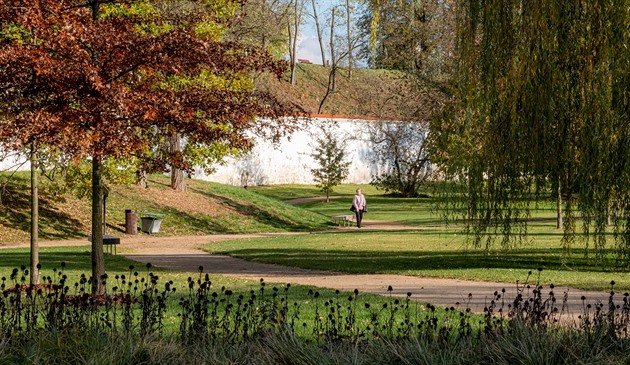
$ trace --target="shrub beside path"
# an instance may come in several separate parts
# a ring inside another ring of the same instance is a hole
[[[351,274],[298,268],[252,262],[224,255],[210,254],[197,248],[201,245],[220,241],[273,236],[302,233],[265,233],[263,234],[249,234],[161,237],[145,235],[124,237],[118,249],[120,254],[137,261],[148,262],[156,266],[186,272],[198,272],[199,265],[203,267],[205,273],[226,275],[242,279],[259,281],[262,277],[268,283],[288,283],[351,291],[357,289],[362,292],[405,297],[408,293],[412,293],[412,299],[438,306],[454,307],[469,308],[474,312],[483,313],[484,309],[494,298],[495,291],[501,293],[504,288],[504,312],[517,295],[517,283],[484,282],[399,275],[379,274]],[[574,318],[581,314],[583,305],[582,296],[586,297],[588,303],[602,302],[607,304],[609,292],[586,291],[565,287],[556,287],[554,291],[557,301],[556,307],[562,310],[563,296],[567,298],[565,311]],[[67,240],[65,241],[41,241],[40,247],[87,245],[87,240]],[[366,221],[366,229],[376,229],[380,230],[410,228],[388,223]],[[4,248],[17,247],[28,247],[28,243],[0,246]],[[546,298],[550,289],[545,286],[543,298]],[[525,289],[524,294],[531,294],[531,289]],[[388,291],[390,285],[392,290]]]

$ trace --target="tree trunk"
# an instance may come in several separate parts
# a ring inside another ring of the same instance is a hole
[[[332,65],[329,74],[328,84],[327,86],[326,93],[319,104],[318,113],[321,113],[323,109],[323,106],[329,95],[336,92],[336,67],[337,65],[335,57],[334,40],[334,36],[335,14],[336,10],[334,6],[332,10],[331,27],[330,44]]]
[[[38,223],[39,219],[38,204],[38,180],[36,148],[34,144],[31,147],[31,216],[31,224],[30,247],[30,284],[32,285],[39,284],[39,265],[38,242]]]
[[[137,183],[140,187],[144,188],[148,188],[147,171],[144,168],[140,167],[136,172]]]
[[[347,20],[347,29],[348,63],[348,78],[352,78],[352,70],[353,62],[352,53],[351,30],[351,13],[350,0],[346,0]]]
[[[92,237],[91,249],[92,271],[92,294],[105,294],[105,286],[103,283],[103,278],[105,271],[103,244],[104,227],[103,226],[103,197],[102,174],[102,164],[99,157],[93,155],[92,166]]]
[[[101,158],[98,153],[94,153],[92,157],[92,203],[91,252],[92,276],[92,283],[91,285],[93,294],[105,294],[105,286],[102,281],[105,273],[105,269],[103,245],[104,228],[103,199],[102,165]],[[89,0],[88,4],[92,13],[92,18],[95,23],[99,21],[100,6],[101,0]],[[92,57],[99,57],[96,54]]]
[[[557,199],[556,205],[557,215],[557,229],[563,229],[563,225],[562,206],[562,191],[561,187],[562,187],[561,183],[560,178],[558,178]]]
[[[180,169],[174,168],[173,168],[171,172],[171,187],[173,190],[182,191],[187,191],[187,187],[184,175],[184,171]]]
[[[90,0],[89,4],[91,9],[92,14],[92,18],[94,22],[98,22],[99,21],[99,17],[100,7],[101,0]]]
[[[184,173],[184,171],[176,167],[171,166],[171,189],[179,191],[186,191],[187,189]],[[176,132],[169,135],[169,148],[171,154],[177,154],[181,153],[181,135]]]
[[[336,73],[337,61],[335,56],[334,37],[335,18],[336,8],[333,6],[331,20],[330,43],[331,54],[332,68],[330,75],[329,86],[330,84],[330,92],[336,92]]]
[[[293,44],[294,44],[293,39],[294,37],[291,24],[288,24],[287,26],[289,42],[289,55],[290,77],[290,81],[291,85],[295,85],[296,83],[296,69],[295,71],[296,66],[295,51],[294,53]]]
[[[322,60],[322,64],[325,68],[326,66],[326,57],[323,40],[322,33],[319,23],[318,15],[317,13],[315,0],[312,0],[313,12],[316,29],[321,53]]]
[[[299,0],[294,0],[294,12],[293,25],[289,24],[289,39],[290,45],[291,79],[291,85],[296,85],[296,65],[297,61],[296,57],[297,47],[297,39],[299,31],[299,21],[300,15],[298,11],[299,7]]]

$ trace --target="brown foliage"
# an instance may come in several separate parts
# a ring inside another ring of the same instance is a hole
[[[95,23],[88,9],[57,0],[2,0],[0,4],[0,23],[13,26],[13,34],[0,38],[0,102],[3,118],[0,128],[0,143],[10,148],[20,148],[34,141],[56,146],[69,156],[83,157],[128,156],[149,146],[155,129],[176,130],[184,136],[193,136],[198,143],[212,143],[218,140],[228,141],[235,147],[246,147],[250,143],[243,132],[254,126],[256,116],[276,116],[287,113],[287,109],[266,95],[257,94],[250,90],[236,90],[228,88],[207,88],[195,82],[163,86],[170,77],[195,78],[203,69],[225,78],[257,71],[268,71],[279,76],[285,68],[285,62],[275,60],[266,52],[234,42],[222,42],[203,39],[195,35],[191,19],[178,19],[181,23],[171,30],[158,34],[137,31],[137,26],[143,22],[140,18],[109,16]],[[282,127],[286,121],[276,119]]]

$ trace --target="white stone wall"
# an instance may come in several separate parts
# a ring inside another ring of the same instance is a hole
[[[319,166],[311,156],[314,144],[313,136],[320,132],[325,125],[336,129],[340,140],[345,141],[347,158],[351,163],[349,174],[345,183],[369,183],[373,174],[378,171],[380,167],[371,163],[371,148],[363,132],[366,121],[343,119],[313,119],[309,126],[305,130],[295,133],[288,139],[283,139],[279,145],[275,146],[268,141],[256,139],[255,146],[247,156],[238,159],[232,158],[228,159],[225,165],[217,167],[215,173],[206,176],[201,170],[197,172],[195,177],[205,180],[240,186],[268,185],[281,184],[314,184],[313,178],[310,170]]]
[[[371,151],[370,144],[363,133],[366,121],[345,119],[312,119],[310,125],[304,130],[294,133],[288,138],[284,138],[277,146],[266,140],[256,139],[254,149],[246,156],[242,158],[227,158],[224,165],[216,166],[216,172],[207,176],[200,168],[193,177],[204,180],[239,186],[245,186],[283,184],[314,184],[313,178],[310,170],[319,166],[310,155],[315,143],[312,136],[320,132],[324,126],[329,126],[336,129],[340,140],[345,141],[347,158],[351,163],[349,174],[345,182],[359,184],[370,183],[372,175],[378,172],[381,167],[371,163]],[[11,157],[0,161],[0,171],[15,166],[20,162]],[[27,162],[20,166],[19,170],[28,170],[31,166]]]
[[[30,163],[27,158],[23,155],[19,155],[12,153],[4,153],[0,150],[0,171],[14,171],[16,170],[21,171],[25,171],[30,170]]]

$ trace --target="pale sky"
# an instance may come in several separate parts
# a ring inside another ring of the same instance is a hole
[[[300,35],[298,39],[297,59],[307,59],[313,63],[318,64],[322,64],[321,55],[315,24],[312,15],[312,5],[310,0],[306,0],[305,7],[306,14],[304,16],[305,23],[300,28]],[[328,59],[330,58],[329,51],[329,41],[330,33],[328,21],[330,17],[331,8],[333,4],[345,4],[345,0],[315,0],[318,5],[317,9],[320,25],[323,33],[324,43]]]
[[[315,30],[309,33],[302,31],[298,40],[298,48],[296,52],[298,59],[307,59],[313,63],[318,64],[322,64],[320,48],[319,44]],[[327,54],[328,52],[328,48],[325,44]],[[328,53],[326,58],[329,58]]]

